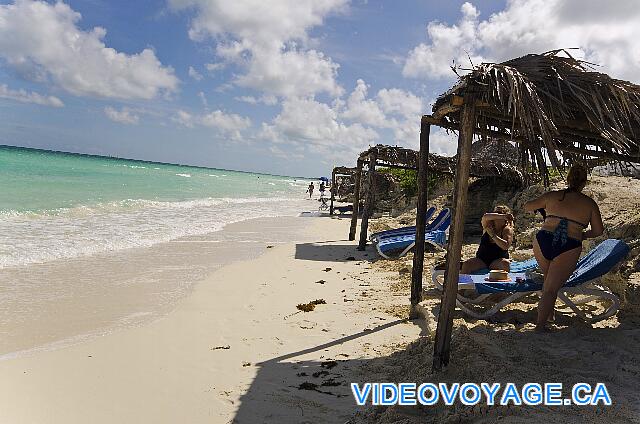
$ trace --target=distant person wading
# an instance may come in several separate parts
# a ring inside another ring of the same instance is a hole
[[[315,188],[313,182],[311,182],[309,186],[307,192],[309,193],[309,197],[311,200],[313,193],[313,192]]]

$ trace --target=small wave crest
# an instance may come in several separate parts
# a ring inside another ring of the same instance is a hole
[[[0,268],[12,267],[61,259],[65,259],[130,248],[145,247],[187,236],[199,235],[221,230],[226,224],[259,217],[296,215],[301,209],[296,199],[282,197],[256,198],[210,198],[181,201],[162,201],[133,199],[38,212],[18,212],[8,211],[0,213]]]

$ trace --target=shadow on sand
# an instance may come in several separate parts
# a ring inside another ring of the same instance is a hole
[[[259,369],[251,387],[240,399],[241,404],[232,423],[343,423],[350,419],[357,408],[353,400],[349,383],[360,381],[361,371],[368,361],[357,359],[348,359],[349,355],[338,353],[332,357],[320,355],[321,361],[305,359],[306,356],[318,357],[318,353],[354,341],[360,344],[365,344],[368,336],[401,324],[413,323],[422,327],[422,334],[430,334],[425,321],[420,320],[411,321],[399,319],[368,330],[345,336],[335,340],[281,356],[256,364]]]
[[[407,321],[398,320],[361,332],[260,363],[256,377],[241,402],[233,423],[371,423],[376,421],[409,424],[440,422],[509,422],[528,423],[601,422],[618,423],[635,422],[640,414],[640,393],[636,390],[640,368],[637,363],[640,341],[638,304],[627,310],[623,308],[617,328],[595,328],[575,317],[567,319],[567,327],[550,334],[536,334],[526,329],[517,330],[507,324],[492,324],[481,321],[468,321],[476,326],[458,325],[454,328],[450,366],[436,375],[430,373],[433,343],[429,328],[423,328],[423,336],[391,355],[365,359],[349,359],[347,355],[336,353],[319,361],[305,356],[323,351],[352,341],[366,346],[366,336],[392,327]],[[526,383],[562,382],[566,397],[576,382],[605,383],[613,400],[613,406],[570,406],[562,407],[540,406],[465,406],[459,403],[448,407],[440,403],[433,407],[357,407],[349,384],[367,382],[431,382],[462,383],[467,382],[514,383],[520,388]],[[426,326],[425,321],[418,320],[411,323]]]
[[[346,240],[338,240],[296,244],[295,259],[318,261],[331,261],[335,262],[354,261],[374,261],[378,258],[373,247],[370,244],[365,251],[358,251],[356,242]],[[336,244],[336,243],[344,242],[344,244]]]

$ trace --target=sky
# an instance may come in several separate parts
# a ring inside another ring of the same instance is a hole
[[[354,166],[358,153],[377,143],[418,148],[420,115],[430,113],[433,101],[457,80],[452,65],[462,74],[474,64],[497,61],[559,48],[569,48],[572,55],[596,64],[599,71],[637,83],[640,78],[640,8],[635,0],[616,0],[603,7],[601,0],[387,0],[131,0],[0,1],[0,144],[286,175],[305,176],[328,175],[334,165]],[[431,132],[431,152],[448,155],[455,154],[455,137],[437,128]]]

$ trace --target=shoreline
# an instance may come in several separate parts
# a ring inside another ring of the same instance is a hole
[[[26,356],[85,342],[97,337],[102,337],[127,328],[144,326],[170,313],[182,299],[190,295],[195,286],[221,267],[239,261],[253,259],[266,252],[269,244],[277,245],[290,240],[302,240],[309,237],[299,216],[281,216],[275,217],[252,218],[227,224],[220,230],[196,236],[188,236],[146,247],[132,248],[69,259],[63,259],[40,264],[32,264],[27,267],[0,270],[1,279],[8,281],[21,281],[26,274],[39,276],[44,281],[48,279],[90,279],[90,284],[95,286],[114,284],[107,280],[120,279],[111,289],[124,291],[120,294],[110,293],[110,299],[99,299],[90,293],[81,296],[56,302],[41,300],[42,308],[32,320],[25,322],[23,317],[16,317],[7,309],[0,331],[5,334],[0,353],[0,361]],[[160,268],[168,264],[161,264],[168,256],[180,256],[181,268],[192,268],[188,274],[176,273],[176,277],[189,280],[174,284]],[[139,288],[122,286],[122,281],[131,280],[134,285],[138,274],[151,274],[143,282],[146,286]],[[154,304],[141,298],[145,296],[155,296],[159,304]],[[84,317],[82,325],[71,322],[79,317]],[[119,303],[124,302],[129,304],[128,310],[123,310]],[[88,274],[80,277],[76,274],[80,269]],[[82,314],[76,311],[95,308]],[[98,289],[86,288],[88,292]],[[81,292],[86,287],[78,287]],[[11,346],[21,347],[14,350]]]
[[[349,219],[311,218],[307,229],[313,240],[334,240],[330,242],[298,241],[278,245],[258,257],[225,265],[203,280],[164,317],[143,326],[126,329],[64,348],[0,362],[0,420],[4,422],[96,423],[135,422],[173,423],[180,422],[200,423],[255,422],[249,417],[262,417],[263,422],[317,422],[335,422],[339,418],[347,419],[356,411],[347,383],[358,380],[358,367],[343,366],[342,361],[350,362],[378,355],[382,347],[413,341],[424,329],[372,307],[373,293],[386,291],[388,284],[384,273],[370,274],[369,252],[356,252],[354,243],[345,240]],[[295,305],[321,298],[328,302],[309,313],[297,312]],[[320,391],[297,389],[304,382],[317,384]]]

